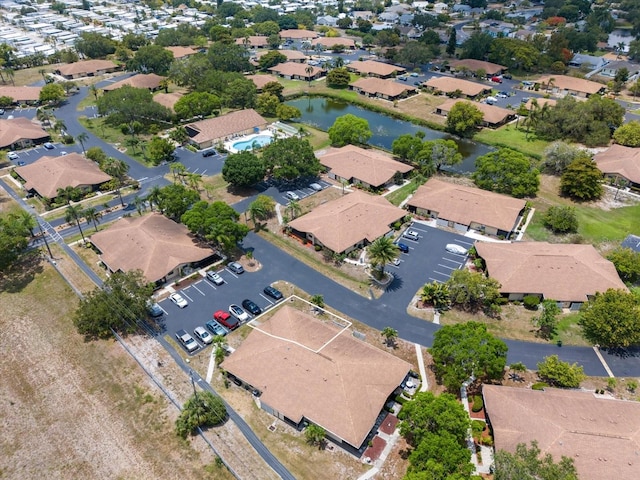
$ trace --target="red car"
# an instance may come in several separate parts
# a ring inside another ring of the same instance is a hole
[[[495,83],[502,83],[502,78],[498,76],[495,76],[491,78],[491,81]]]
[[[218,310],[213,314],[213,318],[218,322],[230,330],[232,330],[238,327],[239,323],[237,319],[233,317],[226,311]]]

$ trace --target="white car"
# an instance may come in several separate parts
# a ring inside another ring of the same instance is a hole
[[[313,190],[318,192],[323,190],[323,188],[320,184],[316,183],[312,183],[308,186]]]
[[[229,313],[236,318],[239,322],[243,322],[248,321],[250,317],[248,313],[241,307],[235,304],[231,304],[229,307]]]
[[[188,306],[188,302],[178,293],[174,293],[169,296],[170,300],[180,308],[184,308]]]
[[[213,340],[213,336],[203,327],[199,326],[195,328],[194,333],[200,340],[206,344],[211,344]]]
[[[11,160],[15,160],[19,158],[19,155],[17,153],[13,152],[9,152],[7,155],[7,157]]]
[[[224,284],[224,279],[217,273],[213,271],[208,271],[206,274],[207,279],[214,283],[216,285],[220,285]]]
[[[175,335],[178,340],[184,345],[188,352],[193,352],[199,348],[199,344],[193,339],[193,337],[184,330],[178,330]]]
[[[467,249],[459,245],[455,244],[448,244],[444,247],[448,252],[459,255],[467,255],[468,251]]]
[[[414,241],[418,241],[419,240],[419,236],[418,232],[414,230],[408,229],[403,233],[403,237],[410,239]]]
[[[295,192],[291,191],[287,191],[285,194],[286,197],[291,200],[296,201],[300,199],[300,198]]]

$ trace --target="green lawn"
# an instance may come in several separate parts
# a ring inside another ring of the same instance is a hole
[[[419,185],[414,181],[416,180],[411,180],[409,183],[394,191],[386,196],[387,200],[394,205],[398,206],[411,194],[413,194]]]
[[[144,149],[140,146],[136,147],[135,153],[131,147],[125,147],[125,142],[128,138],[118,129],[106,124],[104,118],[90,119],[84,116],[82,116],[77,119],[84,127],[106,142],[111,144],[133,159],[144,165],[149,165],[149,163],[144,156]],[[141,136],[140,140],[144,140]]]
[[[491,129],[485,128],[474,136],[474,140],[498,147],[508,147],[540,160],[543,150],[551,143],[538,139],[531,133],[527,139],[526,132],[515,128],[515,125],[507,125],[497,129]]]

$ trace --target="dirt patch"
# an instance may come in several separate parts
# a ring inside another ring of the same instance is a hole
[[[379,436],[375,436],[372,441],[370,446],[365,450],[363,457],[370,460],[372,462],[378,459],[386,446],[387,442]]]
[[[247,255],[243,255],[236,261],[243,266],[244,270],[249,273],[258,271],[262,268],[262,264],[256,259],[252,257],[248,257]]]

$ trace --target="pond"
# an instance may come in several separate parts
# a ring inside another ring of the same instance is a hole
[[[332,126],[336,118],[348,114],[353,114],[368,121],[372,134],[369,144],[391,150],[392,142],[402,134],[414,134],[419,131],[425,132],[425,139],[430,140],[445,138],[454,140],[458,144],[460,152],[463,156],[463,162],[451,168],[452,172],[469,173],[475,170],[475,158],[495,150],[491,147],[474,141],[455,138],[446,133],[419,126],[343,102],[321,97],[302,97],[285,103],[299,109],[302,114],[300,121],[311,126],[314,126],[326,131]]]

